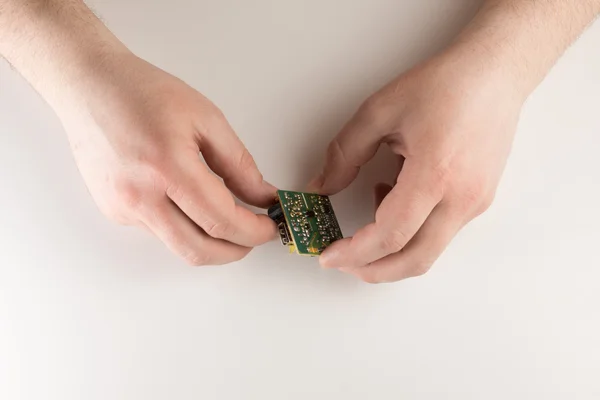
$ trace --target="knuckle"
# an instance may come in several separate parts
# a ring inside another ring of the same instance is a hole
[[[468,205],[476,206],[482,203],[485,196],[486,196],[486,192],[483,183],[479,182],[472,184],[463,191],[463,197],[465,201]]]
[[[425,261],[421,261],[415,262],[415,263],[412,268],[411,275],[411,277],[417,277],[422,276],[429,272],[433,264],[433,262],[426,260]]]
[[[474,211],[477,216],[488,210],[494,201],[495,191],[489,189],[489,185],[484,181],[479,181],[479,182],[472,184],[465,189],[463,189],[461,195],[463,206],[466,210]]]
[[[377,113],[380,109],[383,104],[383,97],[377,94],[374,94],[367,98],[361,105],[359,109],[359,112],[364,115],[373,115]]]
[[[183,257],[186,263],[190,266],[206,266],[211,264],[211,258],[206,252],[191,251],[186,254]]]
[[[217,106],[213,104],[210,109],[210,113],[215,122],[221,123],[226,120],[226,117],[223,111]]]
[[[249,151],[245,148],[244,148],[238,162],[238,166],[239,170],[243,171],[250,170],[254,170],[256,167],[255,161],[253,157]]]
[[[243,179],[247,181],[252,184],[260,184],[263,180],[263,176],[259,170],[253,157],[249,151],[245,148],[244,148],[235,165],[235,173],[231,172],[231,176],[224,177],[225,180],[232,179],[237,179],[235,180]],[[240,172],[242,173],[240,176]]]
[[[139,187],[154,193],[159,191],[164,195],[169,182],[171,182],[176,175],[174,171],[174,166],[166,160],[165,154],[160,154],[161,159],[149,162],[146,162],[140,165],[138,170],[136,182]]]
[[[383,96],[377,94],[371,96],[364,101],[359,108],[358,113],[359,117],[364,120],[371,123],[377,123],[383,121],[387,118],[388,100]]]
[[[114,187],[117,203],[122,207],[128,210],[134,210],[138,208],[142,202],[143,196],[141,188],[132,180],[127,178],[119,178],[115,180]]]
[[[440,157],[439,161],[432,167],[433,182],[437,185],[446,185],[450,181],[452,174],[452,168],[451,163],[447,158]]]
[[[367,267],[366,271],[360,274],[359,277],[363,282],[370,284],[378,284],[382,283],[382,281],[378,276],[378,274],[373,270],[369,270]]]
[[[147,144],[143,144],[141,148],[137,148],[131,151],[126,161],[129,165],[127,170],[135,172],[136,179],[142,181],[153,179],[165,178],[169,174],[170,159],[169,155],[172,151],[171,145],[163,138],[170,137],[166,134],[160,134],[159,130],[152,135],[154,140]]]
[[[182,201],[184,197],[184,191],[182,185],[172,182],[165,188],[165,192],[167,195],[173,202],[178,203]]]
[[[489,190],[490,186],[486,179],[478,178],[461,181],[456,181],[451,183],[448,187],[444,197],[446,197],[453,202],[458,212],[465,213],[469,213],[476,209],[480,208],[485,203],[491,201],[490,194],[493,194],[493,190]]]
[[[326,155],[328,159],[334,159],[340,155],[341,151],[341,147],[339,143],[339,138],[335,137],[329,144],[326,150]]]
[[[252,250],[251,248],[247,248],[242,251],[240,251],[231,258],[230,262],[236,262],[241,260],[245,258]]]
[[[224,115],[223,111],[214,104],[211,104],[207,106],[205,105],[206,112],[204,114],[204,121],[200,130],[203,136],[209,136],[214,133],[223,128],[223,126],[227,124],[226,116]]]
[[[366,276],[361,278],[363,282],[364,282],[371,285],[377,285],[382,283],[376,277],[370,276]]]
[[[495,197],[495,193],[488,193],[482,197],[482,200],[477,210],[477,214],[481,214],[489,209],[492,205],[494,201]]]
[[[150,219],[153,223],[161,232],[165,243],[169,245],[177,254],[183,258],[186,258],[192,251],[188,242],[189,240],[177,226],[177,225],[171,218],[169,213],[162,209],[153,209],[152,211],[148,210],[147,213]]]
[[[382,241],[382,249],[389,253],[395,253],[401,250],[405,246],[409,239],[407,234],[400,229],[397,228],[392,230],[386,234]]]
[[[151,171],[162,172],[166,164],[165,161],[166,149],[167,143],[155,143],[154,144],[145,146],[144,148],[140,149],[137,155],[135,156],[134,161],[136,165],[147,169]]]
[[[352,162],[346,158],[349,157],[345,154],[340,141],[340,137],[335,137],[329,144],[326,151],[326,159],[333,163],[347,163]]]
[[[113,207],[109,207],[101,209],[102,214],[110,221],[118,225],[128,225],[129,223],[129,219],[122,214],[117,208]]]
[[[233,226],[228,222],[224,221],[222,222],[206,222],[203,226],[203,228],[208,235],[214,238],[219,239],[223,239],[228,238],[232,236],[234,232]]]
[[[164,183],[168,181],[170,177],[174,175],[172,172],[173,168],[164,160],[164,153],[162,159],[145,165],[145,169],[148,171],[147,174],[149,179],[152,183],[154,187],[159,186],[164,186]]]

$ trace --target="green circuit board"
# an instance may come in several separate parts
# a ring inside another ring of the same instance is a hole
[[[269,209],[269,216],[277,223],[282,243],[290,247],[291,252],[296,251],[299,255],[318,256],[332,243],[343,238],[343,236],[329,198],[319,194],[279,190],[277,194],[277,203]]]

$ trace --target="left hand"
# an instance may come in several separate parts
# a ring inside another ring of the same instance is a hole
[[[329,196],[343,190],[356,178],[360,168],[374,156],[380,144],[387,144],[403,164],[394,187],[378,185],[376,195],[380,198],[374,222],[357,231],[354,237],[338,241],[325,251],[319,260],[324,267],[340,269],[370,283],[391,282],[424,274],[442,253],[451,240],[464,225],[487,209],[491,204],[509,153],[521,108],[526,96],[518,89],[512,73],[489,58],[474,59],[457,51],[444,53],[400,76],[366,101],[350,121],[329,145],[324,171],[311,183],[310,189]]]

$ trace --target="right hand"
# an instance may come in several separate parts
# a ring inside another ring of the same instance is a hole
[[[252,157],[230,126],[219,109],[206,98],[183,82],[128,52],[109,57],[83,73],[76,84],[60,90],[61,103],[55,107],[67,131],[78,167],[92,195],[102,212],[112,220],[122,224],[146,227],[165,243],[172,251],[192,265],[213,265],[233,262],[246,256],[252,248],[274,238],[277,228],[267,216],[257,215],[235,203],[232,193],[246,203],[265,208],[273,202],[276,188],[265,182]],[[208,166],[201,161],[200,152]]]
[[[496,61],[473,56],[471,49],[455,48],[444,52],[406,72],[369,98],[328,147],[324,171],[313,182],[312,189],[322,194],[332,195],[346,188],[357,176],[361,167],[373,157],[381,145],[386,145],[396,154],[401,167],[393,187],[384,184],[376,186],[377,208],[374,221],[358,230],[353,237],[338,241],[325,250],[320,259],[321,265],[352,274],[367,282],[374,283],[394,282],[426,273],[462,227],[486,210],[491,204],[508,157],[522,106],[527,94],[517,83],[508,66],[496,67]]]

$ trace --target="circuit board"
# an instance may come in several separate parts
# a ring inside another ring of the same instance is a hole
[[[332,243],[343,238],[343,236],[329,198],[320,194],[286,191],[279,190],[277,194],[277,203],[269,209],[269,216],[277,223],[282,244],[290,247],[290,252],[296,251],[299,255],[318,256]]]

